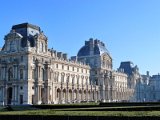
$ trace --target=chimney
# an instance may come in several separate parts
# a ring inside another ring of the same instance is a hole
[[[93,38],[90,38],[89,41],[90,55],[93,55],[94,53],[94,42]]]
[[[146,72],[147,76],[149,76],[149,71]]]
[[[62,52],[57,52],[57,56],[60,60],[62,57]]]
[[[73,61],[77,61],[77,56],[72,56],[71,59]]]
[[[66,60],[67,60],[67,54],[65,52],[63,55],[63,59]]]

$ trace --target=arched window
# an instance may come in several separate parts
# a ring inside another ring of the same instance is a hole
[[[20,79],[23,79],[23,69],[20,69]]]
[[[8,71],[8,81],[10,81],[13,77],[13,68],[11,66]]]

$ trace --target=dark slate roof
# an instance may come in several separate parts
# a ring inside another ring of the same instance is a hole
[[[129,75],[132,75],[133,70],[134,66],[133,68],[133,63],[130,61],[126,61],[128,62],[121,62],[119,69],[122,70],[123,70],[123,72]]]
[[[12,26],[12,30],[13,29],[25,28],[29,27],[40,31],[40,27],[38,26],[27,23],[21,23],[23,24],[19,24]]]
[[[38,27],[38,26],[27,23],[24,23],[20,24],[12,26],[12,30],[14,30],[22,35],[23,37],[21,41],[21,45],[22,47],[26,47],[28,43],[31,47],[32,47],[36,46],[35,45],[34,35],[32,35],[28,32],[27,28],[31,28],[35,30],[38,30],[40,33],[40,27]],[[21,31],[21,28],[25,28],[23,29]]]
[[[86,43],[79,51],[77,55],[78,57],[82,56],[86,56],[90,55],[90,48],[91,50],[90,42],[93,42],[93,45],[94,55],[100,55],[104,53],[110,54],[109,53],[109,52],[106,48],[104,44],[105,43],[103,43],[98,40],[93,40],[95,41],[86,41]]]
[[[78,55],[79,56],[87,56],[91,53],[90,52],[89,46],[84,46],[79,50]]]

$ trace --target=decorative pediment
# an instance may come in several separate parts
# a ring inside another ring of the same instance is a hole
[[[7,40],[13,40],[18,39],[22,39],[24,37],[22,35],[16,32],[14,31],[16,30],[11,30],[9,34],[6,35],[4,39]]]

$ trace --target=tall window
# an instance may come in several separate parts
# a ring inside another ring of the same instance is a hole
[[[20,69],[20,79],[23,79],[23,69]]]
[[[23,56],[21,56],[21,62],[23,62]]]
[[[11,41],[10,44],[10,51],[14,51],[14,41]]]
[[[43,43],[41,43],[42,45],[42,53],[44,51],[44,47]]]
[[[42,52],[42,45],[43,45],[41,41],[40,43],[40,52]]]
[[[56,73],[56,82],[58,82],[59,77],[59,73]]]
[[[79,84],[79,77],[77,77],[77,84]]]
[[[74,76],[72,79],[72,84],[74,84]]]
[[[69,77],[68,75],[67,80],[66,82],[69,83]]]
[[[42,75],[42,77],[41,77],[44,82],[45,79],[45,74],[43,73],[45,73],[43,68],[41,69]]]
[[[82,74],[83,72],[83,67],[81,70]]]
[[[61,82],[64,82],[64,75],[62,73],[61,78]]]
[[[55,71],[54,76],[54,82],[58,82],[56,80],[57,73]]]
[[[58,69],[58,64],[56,64],[56,68]]]
[[[32,73],[32,79],[35,79],[35,70],[33,68]]]
[[[10,81],[13,77],[13,71],[12,66],[10,69],[9,67],[8,74],[8,80]]]

